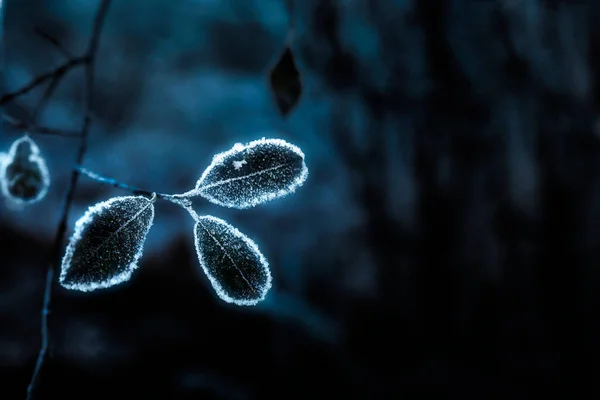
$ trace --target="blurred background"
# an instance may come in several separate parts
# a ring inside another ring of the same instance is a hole
[[[513,399],[530,398],[541,386],[568,383],[600,395],[599,371],[600,251],[600,121],[598,117],[600,46],[600,3],[590,0],[385,0],[113,0],[100,41],[92,127],[85,166],[98,173],[157,192],[180,193],[190,190],[216,153],[261,137],[278,137],[300,146],[306,155],[309,179],[295,194],[246,210],[226,209],[200,200],[193,204],[198,213],[224,218],[255,241],[271,264],[274,283],[266,300],[255,307],[239,307],[220,301],[200,268],[193,246],[193,221],[183,209],[160,201],[139,268],[128,283],[89,293],[70,292],[55,284],[50,319],[50,354],[42,371],[37,398],[78,398],[249,399],[333,396],[364,399],[493,396]],[[18,211],[0,199],[0,381],[4,399],[23,399],[40,345],[40,316],[46,271],[68,179],[77,151],[77,140],[37,134],[35,138],[49,166],[52,182],[45,200]],[[75,56],[84,53],[99,0],[3,0],[3,93],[13,91],[65,61],[65,57],[34,32],[38,28],[58,39]],[[63,130],[78,130],[82,122],[83,69],[76,69],[63,80],[39,122]],[[125,192],[83,178],[78,185],[66,235],[89,206]],[[41,87],[5,106],[4,114],[26,120],[43,92]],[[0,149],[6,150],[23,132],[4,123],[0,132]]]

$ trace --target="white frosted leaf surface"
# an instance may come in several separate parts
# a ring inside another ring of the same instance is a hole
[[[11,201],[17,204],[28,204],[37,202],[44,198],[47,193],[50,183],[50,178],[47,166],[38,147],[29,136],[26,135],[13,142],[7,155],[0,159],[0,187],[4,196]]]
[[[304,154],[298,147],[279,139],[263,139],[244,144],[237,144],[228,151],[215,155],[211,164],[205,171],[197,183],[195,190],[188,194],[193,195],[200,195],[214,203],[223,206],[241,209],[249,208],[270,200],[290,194],[307,179],[308,172],[304,159]]]
[[[113,198],[90,207],[84,215],[76,222],[75,231],[68,245],[62,263],[61,274],[59,280],[63,287],[74,290],[87,291],[110,287],[128,280],[133,272],[137,267],[137,262],[142,254],[145,240],[154,218],[154,208],[153,201],[141,196],[126,196]]]
[[[254,242],[234,227],[222,220],[212,216],[202,216],[197,218],[197,222],[194,229],[196,249],[200,264],[220,298],[226,302],[241,305],[254,305],[264,299],[271,286],[272,279],[267,261]]]

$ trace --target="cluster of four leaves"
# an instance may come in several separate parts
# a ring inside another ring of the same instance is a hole
[[[220,206],[245,209],[291,193],[306,180],[308,173],[303,153],[299,148],[280,139],[263,139],[244,144],[236,144],[228,151],[217,154],[199,179],[194,189],[182,194],[159,196],[181,206],[188,211],[195,221],[194,234],[196,251],[201,266],[219,297],[225,301],[239,305],[253,305],[264,299],[271,286],[271,275],[268,262],[252,240],[222,219],[212,216],[199,216],[192,207],[190,199],[199,195]],[[154,220],[154,203],[159,195],[154,194],[151,198],[140,196],[115,197],[94,205],[78,220],[62,261],[59,281],[63,287],[74,290],[87,291],[110,287],[129,280],[142,254],[145,240]],[[38,148],[27,135],[14,143],[9,154],[3,158],[3,191],[24,202],[44,197],[39,189],[34,197],[15,191],[16,184],[6,179],[7,165],[42,165],[44,173],[37,181],[46,191],[50,181]]]

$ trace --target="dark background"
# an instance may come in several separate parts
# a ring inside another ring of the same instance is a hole
[[[295,194],[248,210],[225,209],[199,200],[194,209],[226,219],[258,243],[271,265],[275,283],[267,299],[255,307],[238,307],[221,302],[200,270],[193,246],[193,220],[177,206],[159,203],[139,269],[128,283],[86,294],[55,287],[50,323],[51,354],[42,371],[38,398],[194,398],[243,399],[321,397],[391,398],[499,396],[512,399],[530,398],[544,385],[562,383],[589,396],[600,394],[599,373],[600,247],[600,149],[599,100],[600,1],[505,0],[387,1],[370,0],[237,0],[113,0],[99,48],[95,115],[86,164],[92,170],[150,190],[179,193],[190,190],[215,153],[263,136],[283,138],[303,148],[311,175]],[[76,140],[58,137],[36,136],[53,176],[51,190],[43,201],[19,211],[0,205],[0,380],[3,399],[23,399],[38,349],[44,278],[68,176],[76,154]],[[58,38],[72,53],[81,54],[88,40],[97,0],[4,0],[4,92],[14,90],[63,61],[63,56],[33,33],[36,26]],[[285,120],[279,113],[267,77],[285,48],[292,10],[295,32],[292,49],[303,86],[299,102]],[[42,118],[45,125],[77,130],[82,122],[82,71],[69,73]],[[83,178],[78,188],[68,227],[92,204],[125,193]],[[41,92],[36,90],[5,108],[10,115],[26,118]],[[0,146],[5,149],[22,133],[2,127]]]

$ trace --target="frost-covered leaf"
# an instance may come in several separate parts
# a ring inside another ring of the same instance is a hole
[[[194,229],[196,250],[200,264],[210,281],[218,296],[224,301],[238,305],[254,305],[264,299],[271,286],[272,279],[267,261],[254,242],[237,229],[221,219],[211,216],[199,216]]]
[[[269,83],[278,108],[280,112],[283,116],[287,116],[297,104],[302,93],[302,85],[299,73],[295,63],[293,53],[288,46],[283,52],[277,63],[269,74]]]
[[[204,172],[198,182],[195,189],[187,193],[188,196],[200,195],[212,202],[222,206],[243,209],[255,206],[270,200],[290,194],[307,179],[308,172],[304,159],[304,154],[298,147],[279,139],[267,139],[263,139],[250,142],[246,145],[236,144],[228,151],[215,155],[211,164]]]
[[[137,268],[137,262],[143,251],[143,245],[154,218],[154,200],[139,196],[114,197],[90,207],[82,217],[76,222],[75,231],[67,247],[65,255],[62,261],[61,274],[59,280],[62,286],[68,289],[86,291],[110,287],[129,280],[133,271]]]
[[[15,204],[27,204],[34,203],[42,199],[47,193],[50,183],[50,177],[45,161],[42,157],[39,148],[28,135],[25,135],[14,142],[11,146],[8,154],[0,160],[0,187],[4,196]]]

